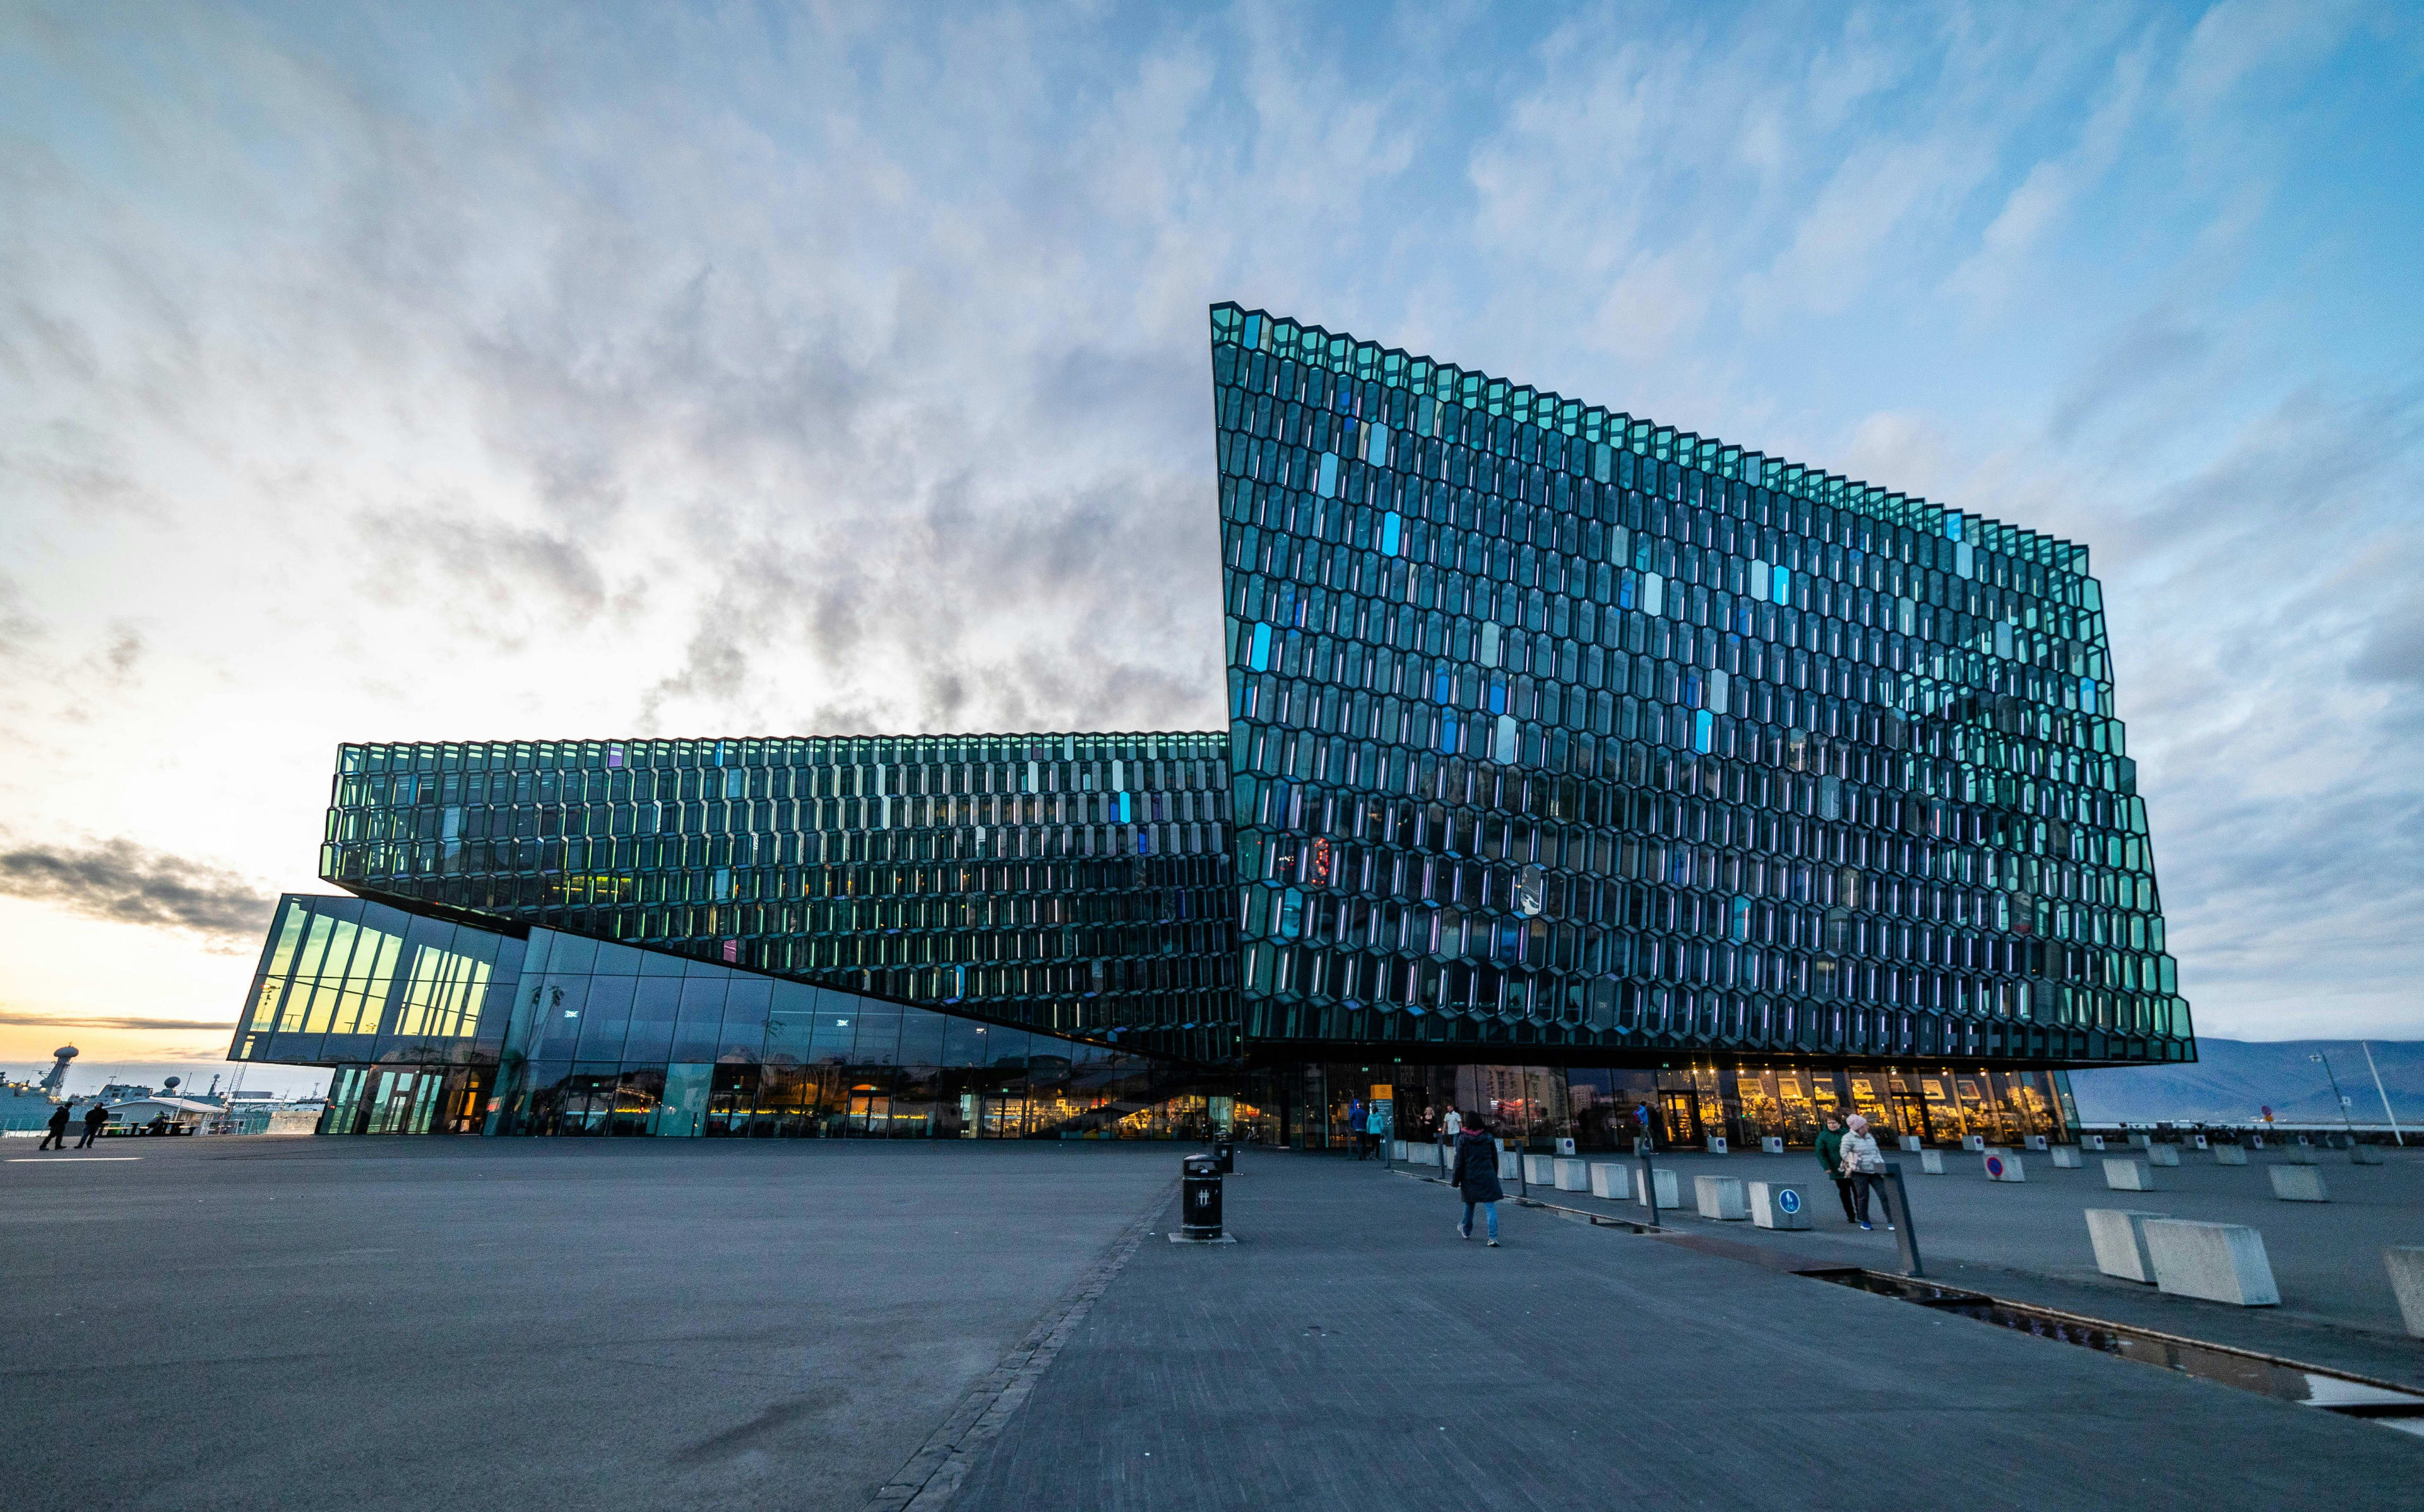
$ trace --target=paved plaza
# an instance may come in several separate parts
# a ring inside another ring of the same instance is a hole
[[[1885,1263],[1888,1235],[1751,1235],[1744,1224],[1677,1223],[1678,1243],[1505,1204],[1503,1249],[1459,1241],[1448,1191],[1367,1162],[1249,1150],[1228,1192],[1234,1246],[1170,1245],[1174,1145],[267,1139],[115,1142],[109,1162],[61,1156],[0,1165],[8,1421],[0,1467],[12,1509],[139,1505],[405,1508],[451,1504],[782,1508],[1584,1507],[1624,1502],[1727,1506],[2410,1505],[2424,1440],[1798,1277],[1776,1266],[1806,1256]],[[2002,1233],[1999,1293],[2030,1281],[2144,1307],[2193,1308],[2200,1336],[2222,1339],[2249,1315],[2096,1286],[2065,1234],[2102,1188],[2035,1182],[2024,1190],[1914,1177],[1914,1200],[1946,1271]],[[2363,1326],[2372,1302],[2333,1291],[2296,1225],[2263,1212],[2289,1306],[2268,1321],[2412,1362],[2423,1346]],[[2396,1229],[2417,1215],[2402,1163],[2376,1171],[2324,1168],[2348,1205],[2299,1211],[2301,1220]],[[2241,1197],[2183,1184],[2176,1210],[2200,1217]],[[1808,1155],[1709,1163],[1796,1174]]]
[[[9,1512],[112,1506],[407,1507],[858,1508],[1173,1177],[1168,1148],[983,1142],[364,1139],[109,1140],[102,1151],[139,1161],[0,1163],[0,1329],[8,1431],[0,1434],[0,1482]]]
[[[2024,1184],[1988,1182],[1980,1154],[1943,1151],[1944,1175],[1923,1175],[1918,1155],[1895,1153],[1915,1214],[1923,1264],[1931,1277],[1990,1294],[2424,1386],[2424,1343],[2407,1337],[2381,1253],[2385,1246],[2424,1244],[2424,1151],[2387,1151],[2381,1166],[2354,1167],[2345,1153],[2322,1152],[2319,1168],[2332,1200],[2324,1204],[2282,1202],[2273,1197],[2266,1167],[2280,1157],[2257,1152],[2248,1167],[2216,1167],[2209,1155],[2185,1151],[2179,1168],[2154,1168],[2156,1191],[2109,1190],[2098,1154],[2086,1153],[2081,1170],[2058,1170],[2045,1154],[2023,1154]],[[1898,1244],[1876,1211],[1874,1231],[1864,1233],[1844,1221],[1836,1191],[1808,1150],[1779,1155],[1662,1153],[1655,1163],[1675,1169],[1685,1211],[1662,1213],[1662,1222],[1681,1232],[1827,1264],[1898,1269]],[[2244,1309],[2166,1295],[2097,1272],[2083,1213],[2089,1207],[2141,1209],[2183,1218],[2252,1226],[2261,1233],[2284,1301],[2276,1308]],[[1694,1177],[1702,1173],[1795,1184],[1807,1198],[1814,1227],[1807,1232],[1765,1232],[1746,1221],[1705,1222],[1693,1212]],[[1529,1194],[1544,1202],[1633,1218],[1647,1217],[1636,1203],[1534,1187]],[[1638,1159],[1600,1154],[1585,1158],[1638,1168]]]

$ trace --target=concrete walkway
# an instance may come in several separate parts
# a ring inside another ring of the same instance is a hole
[[[2110,1191],[2097,1154],[2081,1170],[2059,1170],[2041,1154],[2024,1154],[2027,1182],[2017,1185],[1985,1181],[1979,1155],[1945,1152],[1945,1175],[1921,1175],[1918,1156],[1899,1154],[1927,1268],[1938,1280],[2014,1298],[2424,1387],[2424,1342],[2407,1336],[2381,1255],[2387,1244],[2424,1244],[2424,1152],[2391,1152],[2383,1167],[2353,1167],[2328,1152],[2320,1169],[2333,1200],[2323,1204],[2282,1202],[2272,1197],[2265,1152],[2249,1167],[2218,1167],[2191,1153],[2179,1168],[2156,1168],[2157,1191]],[[1844,1222],[1834,1188],[1806,1151],[1788,1155],[1661,1154],[1656,1164],[1675,1169],[1686,1210],[1661,1218],[1685,1234],[1706,1234],[1829,1264],[1897,1269],[1897,1243],[1882,1225],[1866,1233]],[[2277,1308],[2244,1309],[2160,1294],[2152,1287],[2103,1276],[2096,1270],[2083,1215],[2088,1207],[2137,1208],[2193,1219],[2250,1225],[2261,1232],[2284,1298]],[[1788,1182],[1805,1193],[1814,1228],[1801,1232],[1760,1231],[1748,1222],[1706,1223],[1691,1211],[1696,1174]],[[1647,1217],[1639,1205],[1534,1187],[1539,1201],[1627,1218]]]
[[[969,1512],[1050,1507],[1153,1509],[1481,1507],[1960,1505],[1964,1508],[2303,1505],[2412,1507],[2424,1440],[1751,1265],[1505,1205],[1503,1249],[1458,1240],[1446,1190],[1338,1159],[1249,1152],[1227,1202],[1237,1245],[1190,1248],[1148,1238],[1106,1293],[951,1504]]]

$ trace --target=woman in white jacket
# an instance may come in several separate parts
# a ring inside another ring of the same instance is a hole
[[[1858,1226],[1865,1231],[1874,1231],[1871,1218],[1871,1192],[1884,1175],[1884,1164],[1878,1144],[1863,1115],[1854,1114],[1847,1120],[1847,1131],[1842,1142],[1842,1171],[1851,1183]],[[1893,1226],[1889,1214],[1888,1230],[1892,1233]]]

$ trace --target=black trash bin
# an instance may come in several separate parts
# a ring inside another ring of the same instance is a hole
[[[1181,1237],[1188,1240],[1216,1241],[1223,1237],[1223,1202],[1221,1170],[1217,1157],[1209,1154],[1188,1155],[1183,1164]]]
[[[1214,1141],[1213,1154],[1220,1173],[1224,1176],[1235,1173],[1235,1143],[1231,1138],[1223,1138]]]

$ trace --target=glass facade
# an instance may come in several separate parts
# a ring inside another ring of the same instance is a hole
[[[670,951],[902,1002],[947,1006],[987,1019],[1204,1060],[1236,1058],[1234,897],[1226,823],[1227,740],[1207,733],[365,744],[341,747],[320,868],[327,880],[364,893]]]
[[[1224,304],[1212,312],[1245,1027],[1253,1045],[1523,1046],[1561,1056],[1698,1050],[2050,1062],[2192,1058],[2193,1040],[2165,947],[2145,813],[2113,706],[2100,596],[2083,548],[1317,327]]]
[[[340,747],[319,870],[355,897],[284,899],[231,1055],[332,1066],[331,1131],[890,1136],[1173,1135],[1236,1120],[1276,1138],[1327,1139],[1329,1068],[1376,1057],[1432,1104],[1539,1073],[1539,1090],[1482,1099],[1581,1139],[1628,1095],[1680,1138],[1709,1127],[1800,1137],[1826,1106],[1866,1110],[1888,1129],[2035,1132],[2063,1123],[2061,1066],[2194,1058],[2113,685],[2101,596],[2083,547],[1258,310],[1210,311],[1230,728],[1212,732],[365,743]]]
[[[1542,1150],[1570,1138],[1580,1151],[1627,1150],[1645,1130],[1662,1146],[1700,1147],[1713,1136],[1747,1150],[1768,1136],[1808,1147],[1829,1114],[1863,1113],[1884,1140],[1906,1134],[1942,1144],[1977,1135],[1994,1144],[2016,1145],[2033,1134],[2061,1139],[2072,1122],[2065,1074],[2051,1071],[1937,1066],[1825,1067],[1799,1060],[1724,1064],[1713,1060],[1651,1068],[1506,1064],[1433,1065],[1307,1062],[1257,1082],[1253,1128],[1257,1138],[1316,1148],[1349,1148],[1353,1100],[1390,1100],[1398,1138],[1433,1138],[1447,1108],[1481,1112],[1507,1137]]]
[[[427,918],[364,899],[284,897],[237,1033],[242,1058],[328,1064],[335,1070],[322,1132],[895,1138],[1167,1137],[1200,1131],[1209,1106],[1203,1067],[768,976],[738,967],[534,926],[522,936]]]

